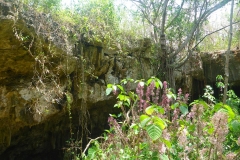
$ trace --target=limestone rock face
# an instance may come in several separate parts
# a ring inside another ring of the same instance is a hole
[[[128,78],[138,79],[152,76],[151,64],[148,57],[137,58],[141,51],[136,51],[130,55],[121,55],[115,50],[109,50],[100,44],[96,43],[91,44],[83,42],[74,43],[66,38],[60,39],[55,38],[61,36],[55,35],[50,31],[48,35],[42,27],[49,25],[43,20],[38,20],[37,17],[47,17],[30,12],[18,15],[14,15],[14,7],[15,3],[0,1],[0,97],[0,159],[49,159],[62,159],[64,153],[64,149],[67,145],[66,141],[71,138],[72,133],[76,133],[81,132],[81,128],[85,128],[91,132],[90,136],[97,135],[108,127],[106,124],[109,113],[120,112],[112,107],[116,101],[116,97],[112,96],[106,96],[105,92],[107,83],[119,83],[121,79]],[[144,51],[151,45],[145,46]],[[74,135],[73,139],[80,136]],[[150,55],[147,51],[145,55]],[[53,28],[46,27],[50,30]]]
[[[227,54],[223,51],[219,51],[221,52],[209,53],[202,53],[201,55],[203,63],[204,73],[205,76],[207,81],[212,82],[213,82],[216,80],[216,76],[219,75],[224,75],[225,58],[225,54]],[[229,62],[229,83],[239,83],[240,81],[240,50],[232,50],[230,53],[230,58],[229,56],[230,61]]]
[[[216,83],[216,79],[217,75],[222,75],[224,78],[225,56],[226,52],[224,51],[219,51],[217,52],[209,52],[193,53],[192,57],[190,57],[186,64],[182,67],[179,70],[175,71],[175,74],[177,86],[182,87],[185,92],[191,93],[191,94],[195,99],[201,97],[203,94],[203,90],[206,85],[210,85],[216,90],[217,90],[215,85]],[[234,89],[238,96],[240,96],[240,91],[239,93],[240,85],[240,50],[232,50],[230,54],[229,61],[229,85],[230,89]]]

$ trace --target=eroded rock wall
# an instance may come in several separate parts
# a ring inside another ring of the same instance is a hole
[[[106,124],[109,113],[119,112],[112,107],[116,101],[116,97],[104,95],[107,83],[117,83],[124,78],[130,78],[137,79],[150,77],[153,73],[149,59],[150,52],[147,48],[151,45],[145,46],[145,56],[139,56],[142,52],[141,47],[128,52],[132,53],[122,55],[116,50],[109,50],[102,45],[86,42],[82,40],[74,43],[65,37],[55,36],[52,31],[47,34],[41,27],[40,22],[44,24],[43,20],[36,21],[40,14],[29,13],[29,15],[24,14],[14,15],[14,4],[0,1],[0,6],[1,10],[0,27],[0,116],[0,157],[4,159],[63,159],[66,145],[66,141],[72,138],[80,140],[82,135],[88,137],[86,133],[81,134],[83,127],[89,136],[96,136],[109,126]]]

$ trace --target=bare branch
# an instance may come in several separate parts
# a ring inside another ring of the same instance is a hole
[[[179,68],[183,66],[192,55],[192,50],[188,51],[188,54],[185,59],[180,62],[181,63],[176,63],[173,65],[172,66],[172,67],[176,68],[174,69]]]
[[[212,34],[222,30],[230,26],[231,25],[226,25],[228,26],[225,26],[210,33],[205,35],[204,37],[199,40],[199,42],[192,48],[194,49],[208,36]],[[236,21],[236,22],[231,23],[234,24],[240,23],[240,21]]]
[[[92,139],[90,140],[82,153],[83,156],[87,150],[92,142],[97,140],[100,139],[104,139],[104,137],[98,137],[94,139]]]
[[[222,1],[206,11],[202,14],[197,21],[193,26],[189,34],[188,34],[186,39],[185,40],[176,51],[171,54],[170,54],[168,58],[170,58],[170,59],[174,57],[183,50],[190,41],[191,40],[193,35],[200,23],[206,19],[210,14],[227,4],[227,3],[231,1],[232,0],[224,0]]]

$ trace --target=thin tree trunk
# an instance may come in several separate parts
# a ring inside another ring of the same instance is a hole
[[[161,25],[160,32],[160,38],[161,54],[162,55],[161,58],[162,58],[161,63],[161,67],[165,72],[164,74],[163,72],[163,77],[160,78],[163,78],[169,82],[170,78],[168,72],[168,66],[167,59],[168,55],[167,54],[166,41],[165,30],[165,26],[167,15],[167,11],[168,1],[170,0],[165,0],[163,6],[163,12]],[[171,84],[170,85],[171,87]]]
[[[225,83],[224,81],[225,85],[224,90],[223,101],[224,105],[226,103],[227,95],[228,86],[229,76],[229,59],[230,51],[232,40],[232,26],[233,12],[234,4],[234,0],[230,1],[232,2],[231,5],[230,21],[229,39],[228,48],[226,55],[225,68]]]

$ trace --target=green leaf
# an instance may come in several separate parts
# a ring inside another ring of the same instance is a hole
[[[178,107],[179,106],[179,102],[174,103],[172,106],[171,104],[171,109],[174,109]]]
[[[120,83],[122,84],[126,84],[127,82],[126,78],[125,80],[124,78],[123,81],[122,79]]]
[[[123,87],[121,85],[117,85],[118,88],[122,91],[124,91]]]
[[[223,103],[218,103],[214,105],[214,111],[217,111],[223,107]]]
[[[125,99],[125,95],[120,94],[120,96],[119,94],[117,98],[121,101],[124,101]]]
[[[175,100],[176,99],[176,95],[174,94],[170,91],[167,93],[167,97],[170,99],[174,99]]]
[[[140,122],[144,121],[145,119],[150,118],[148,115],[144,115],[144,114],[140,116]]]
[[[114,114],[109,114],[111,117],[116,118],[118,117]]]
[[[137,96],[136,95],[134,92],[129,91],[128,94],[130,98],[134,101],[135,101]]]
[[[112,88],[113,84],[109,84],[108,83],[107,88]]]
[[[134,130],[134,134],[138,134],[139,132],[139,125],[134,123],[130,126],[131,127],[129,128]]]
[[[150,138],[154,141],[161,137],[162,133],[162,130],[161,129],[158,125],[152,124],[146,127],[148,128],[146,129],[148,134]]]
[[[207,131],[211,136],[213,134],[214,130],[214,129],[215,128],[211,127],[207,129]]]
[[[196,129],[196,125],[194,124],[190,124],[188,128],[189,133],[190,132],[194,132]]]
[[[153,77],[151,78],[147,81],[147,87],[150,83],[151,84],[152,81],[154,81]]]
[[[179,106],[180,110],[184,116],[188,113],[188,108],[185,106],[180,106],[180,108]]]
[[[130,97],[129,96],[125,96],[125,100],[130,106]]]
[[[108,95],[112,92],[112,88],[107,88],[106,91],[106,95]]]
[[[159,152],[155,151],[152,153],[152,155],[151,160],[159,160]]]
[[[164,114],[165,111],[164,108],[160,107],[162,106],[157,106],[157,109],[159,113]]]
[[[151,119],[152,118],[147,115],[141,115],[140,118],[140,123],[141,127],[145,127],[145,126]]]
[[[172,146],[171,141],[164,139],[162,139],[162,141],[169,149],[173,147]]]
[[[161,160],[169,160],[168,156],[164,154],[160,156],[161,158]]]
[[[229,120],[231,120],[235,118],[235,114],[230,106],[226,105],[224,105],[224,108],[226,108],[228,112]]]
[[[166,123],[160,118],[156,116],[152,118],[154,119],[153,120],[154,124],[158,125],[162,130],[165,129],[166,125]]]
[[[134,123],[132,123],[130,127],[130,129],[134,128],[136,128],[134,127],[138,125]]]
[[[231,123],[231,127],[233,131],[233,132],[238,133],[240,133],[240,121],[236,120],[233,120]]]
[[[89,155],[90,159],[93,159],[95,156],[96,151],[97,153],[97,148],[96,147],[92,147],[88,149],[88,157]]]
[[[154,106],[150,106],[146,108],[145,111],[148,115],[153,115],[151,114],[155,111],[155,107]]]
[[[121,101],[119,101],[113,106],[116,107],[120,108],[123,104],[123,102]]]
[[[156,77],[157,82],[154,83],[158,83],[161,89],[163,86],[162,82],[158,79]],[[158,89],[157,85],[156,86]]]

